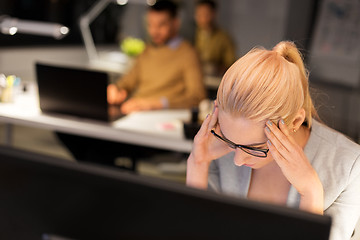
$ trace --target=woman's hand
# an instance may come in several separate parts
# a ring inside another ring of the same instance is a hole
[[[227,145],[217,139],[210,131],[215,128],[217,124],[218,116],[218,108],[215,104],[214,110],[212,114],[207,116],[202,125],[200,129],[196,135],[194,139],[193,149],[191,154],[193,155],[195,159],[198,163],[203,162],[210,162],[215,159],[219,158],[230,152],[231,150]]]
[[[222,156],[231,151],[225,144],[216,139],[210,131],[216,126],[218,117],[218,109],[216,104],[212,115],[208,115],[194,139],[193,148],[187,162],[187,173],[186,184],[190,186],[203,189],[207,189],[208,177],[208,171],[211,161]]]
[[[294,186],[301,196],[300,208],[309,211],[320,214],[323,214],[323,186],[315,170],[310,163],[303,150],[296,142],[294,138],[289,133],[289,131],[283,120],[279,120],[279,128],[269,120],[266,124],[265,131],[266,135],[269,139],[267,143],[271,154],[276,162],[278,164],[287,180]]]

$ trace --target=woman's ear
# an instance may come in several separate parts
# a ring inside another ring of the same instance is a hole
[[[295,116],[293,120],[290,124],[290,129],[291,131],[296,132],[301,126],[305,120],[305,116],[306,114],[304,109],[302,107]]]

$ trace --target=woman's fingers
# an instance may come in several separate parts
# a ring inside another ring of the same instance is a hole
[[[214,128],[215,125],[217,121],[217,109],[214,109],[213,113],[208,115],[205,120],[204,120],[198,133],[197,136],[201,136],[202,137],[208,135],[211,129]]]
[[[266,125],[265,132],[267,136],[270,140],[280,152],[281,153],[283,153],[283,151],[291,152],[294,150],[293,147],[294,140],[293,139],[289,134],[289,132],[285,123],[280,120],[279,125],[280,129],[273,123],[271,121],[267,121]],[[268,129],[269,131],[266,130]]]
[[[265,133],[266,135],[269,140],[268,145],[270,145],[269,149],[275,160],[280,161],[288,161],[292,159],[292,155],[296,150],[294,146],[293,139],[289,134],[289,132],[285,124],[281,119],[279,122],[279,128],[273,123],[270,121],[266,122]]]
[[[267,142],[267,145],[272,156],[282,170],[286,163],[287,165],[287,160],[284,158],[282,154],[280,154],[276,147],[273,144],[269,139]]]
[[[296,143],[294,139],[290,134],[290,132],[283,119],[282,119],[280,120],[279,120],[278,124],[279,128],[283,134],[287,137],[290,142],[294,144]]]
[[[210,120],[211,116],[210,118],[210,115],[208,115],[203,122],[198,132],[195,137],[195,139],[201,135],[202,138],[204,134],[206,134]]]
[[[281,161],[286,162],[289,158],[291,154],[283,145],[274,135],[268,127],[265,128],[265,133],[268,139],[267,143],[269,148],[269,150],[272,155],[276,161]],[[281,155],[281,159],[280,157]]]
[[[217,123],[218,119],[218,107],[214,106],[214,110],[212,114],[210,116],[211,118],[209,123],[208,130],[209,131],[215,127]]]

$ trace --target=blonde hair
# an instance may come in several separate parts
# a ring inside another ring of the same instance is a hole
[[[229,68],[223,77],[217,93],[217,100],[219,108],[235,117],[239,116],[258,121],[269,120],[276,122],[282,117],[287,125],[293,120],[295,116],[302,107],[305,111],[305,121],[310,129],[312,122],[312,117],[318,117],[309,93],[308,78],[308,74],[306,70],[300,53],[293,42],[284,41],[279,43],[271,50],[267,50],[263,48],[255,48],[239,59]]]

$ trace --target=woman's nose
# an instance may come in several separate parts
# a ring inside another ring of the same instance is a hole
[[[235,151],[234,161],[235,165],[240,166],[241,166],[246,163],[249,158],[251,158],[251,156],[250,155],[246,153],[242,150],[238,148]]]

